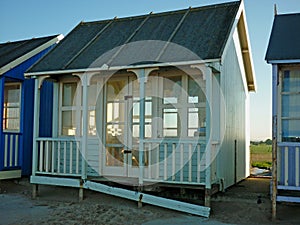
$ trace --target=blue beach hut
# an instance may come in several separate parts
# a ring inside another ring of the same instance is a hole
[[[22,175],[31,175],[32,152],[33,118],[34,84],[33,80],[24,78],[24,72],[50,50],[62,37],[56,35],[46,37],[3,43],[0,44],[0,114],[1,121],[0,126],[0,179],[16,178]],[[46,83],[44,89],[48,88]],[[50,84],[47,84],[49,90]]]

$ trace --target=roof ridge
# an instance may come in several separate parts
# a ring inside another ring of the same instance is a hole
[[[152,13],[151,16],[162,16],[167,15],[184,13],[188,10],[193,11],[204,10],[209,9],[213,9],[219,7],[225,7],[229,5],[238,4],[240,4],[240,0],[238,0],[236,1],[227,2],[223,3],[219,3],[211,5],[207,5],[194,7],[191,7],[174,10],[160,12],[154,13],[156,12],[150,12]],[[119,17],[114,17],[113,19],[109,19],[89,21],[85,22],[83,20],[80,24],[84,25],[102,23],[106,23],[112,20],[114,20],[120,21],[127,20],[138,19],[146,17],[150,14],[145,14],[141,15],[135,15],[122,17],[118,18]]]

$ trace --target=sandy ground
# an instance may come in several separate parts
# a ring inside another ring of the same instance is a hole
[[[28,181],[28,177],[20,180],[8,181],[0,181],[0,224],[105,224],[143,224],[147,225],[190,224],[206,224],[211,225],[234,224],[300,224],[300,205],[290,204],[278,204],[278,220],[272,223],[270,219],[271,215],[271,205],[269,193],[269,186],[270,180],[265,178],[250,178],[229,189],[224,193],[220,193],[212,198],[212,208],[211,215],[209,219],[190,215],[149,205],[144,205],[141,209],[137,208],[137,203],[127,200],[87,190],[84,191],[85,198],[82,202],[78,202],[78,189],[72,188],[40,185],[40,192],[39,197],[35,200],[31,200],[31,186]]]

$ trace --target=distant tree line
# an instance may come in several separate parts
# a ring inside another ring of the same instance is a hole
[[[272,140],[271,139],[267,139],[264,141],[250,141],[250,144],[253,145],[257,145],[261,144],[272,145]]]

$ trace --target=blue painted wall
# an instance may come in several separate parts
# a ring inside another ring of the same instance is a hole
[[[21,168],[22,172],[22,175],[31,175],[32,155],[33,133],[33,115],[34,93],[34,79],[24,79],[24,72],[44,55],[55,46],[51,46],[27,60],[19,65],[8,71],[4,74],[0,76],[0,83],[1,87],[0,96],[0,102],[1,110],[0,117],[2,121],[3,115],[3,99],[4,81],[12,80],[22,83],[21,103],[20,132],[19,149],[19,153],[18,168]],[[3,164],[4,158],[4,134],[1,120],[0,131],[0,170],[4,170],[15,169],[15,167],[11,168],[7,167],[5,169]],[[52,110],[46,110],[42,109],[41,117],[40,120],[43,121],[45,116],[47,118],[52,117]],[[45,99],[46,97],[51,99],[49,102],[52,102],[52,95],[51,88],[52,90],[52,85],[49,83],[45,89],[45,92],[50,90],[50,93],[46,95],[43,99],[43,101],[47,102]],[[51,121],[47,122],[50,123]]]

